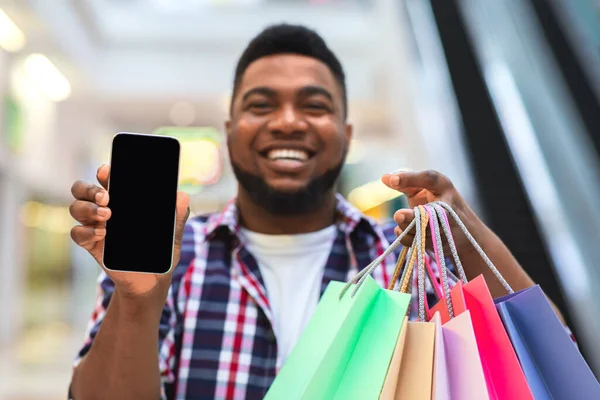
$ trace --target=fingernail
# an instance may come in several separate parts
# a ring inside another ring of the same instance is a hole
[[[390,185],[394,186],[398,186],[400,182],[400,178],[396,175],[392,175],[390,179]]]
[[[105,194],[104,192],[100,192],[96,194],[95,199],[97,203],[102,203],[102,202],[104,199]]]
[[[109,214],[109,209],[105,207],[99,207],[97,211],[98,215],[102,217],[107,217]]]

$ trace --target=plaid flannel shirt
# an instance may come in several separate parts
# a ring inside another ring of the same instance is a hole
[[[282,366],[277,363],[277,340],[273,328],[273,319],[268,296],[256,260],[247,250],[237,234],[239,228],[235,203],[233,200],[222,212],[190,219],[185,227],[180,262],[174,269],[172,283],[160,322],[159,335],[159,365],[162,381],[162,399],[262,399]],[[346,281],[380,255],[395,238],[394,223],[380,225],[361,213],[338,195],[337,234],[324,270],[321,286],[321,295],[331,280]],[[112,281],[103,273],[99,276],[99,290],[97,303],[88,327],[86,340],[75,361],[75,366],[89,350],[102,322],[114,289]],[[387,287],[394,271],[399,251],[392,253],[372,275],[382,287]],[[429,304],[434,304],[437,300],[430,285],[426,279]],[[410,313],[411,320],[417,317],[417,301],[412,301]],[[435,273],[436,265],[431,262]]]

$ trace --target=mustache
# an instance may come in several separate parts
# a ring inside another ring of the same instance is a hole
[[[252,200],[260,207],[274,214],[282,216],[295,216],[308,214],[317,210],[324,205],[328,193],[335,188],[337,182],[342,170],[344,163],[344,159],[321,175],[313,178],[306,186],[298,190],[292,192],[278,190],[269,185],[262,177],[251,173],[238,164],[234,159],[230,157],[230,161],[234,174],[240,185],[249,195]]]

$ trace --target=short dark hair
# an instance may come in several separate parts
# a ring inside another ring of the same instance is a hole
[[[235,72],[232,101],[236,94],[243,75],[251,63],[263,57],[280,54],[298,54],[314,58],[326,64],[334,76],[342,91],[344,116],[347,116],[347,94],[344,70],[339,60],[329,48],[322,37],[315,31],[301,25],[277,24],[268,27],[251,40],[238,61]]]

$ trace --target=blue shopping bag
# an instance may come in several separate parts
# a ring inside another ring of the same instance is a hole
[[[520,362],[535,399],[572,400],[600,399],[600,384],[558,318],[539,285],[496,299],[495,303]]]

